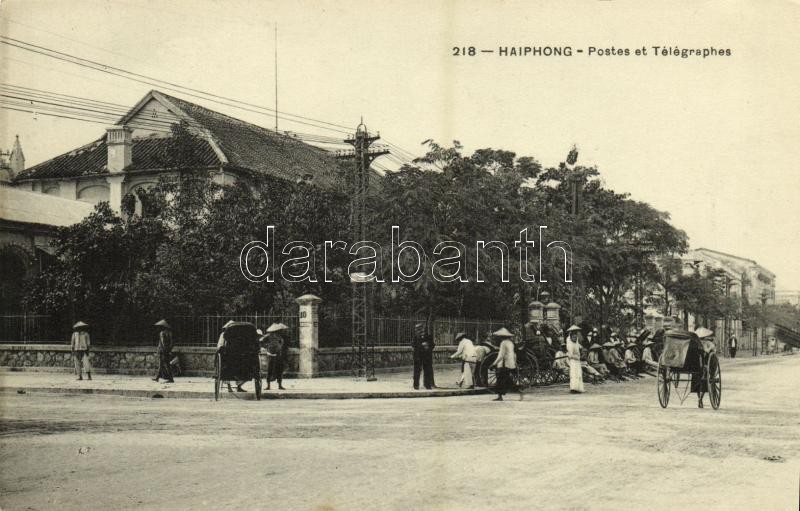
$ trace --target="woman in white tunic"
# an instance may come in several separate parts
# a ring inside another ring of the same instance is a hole
[[[573,324],[567,331],[569,336],[566,341],[567,349],[567,356],[570,368],[570,393],[583,393],[584,391],[580,353],[580,346],[578,332],[580,332],[580,328]]]

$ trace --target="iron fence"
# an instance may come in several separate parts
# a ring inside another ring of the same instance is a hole
[[[59,326],[54,318],[48,315],[35,315],[23,314],[21,315],[4,315],[0,316],[0,343],[5,344],[22,344],[45,343],[49,344],[60,343],[67,343],[70,339],[61,334],[62,327]]]
[[[299,337],[298,332],[298,316],[286,314],[255,314],[223,315],[179,316],[166,319],[172,327],[174,343],[181,346],[216,346],[223,325],[230,320],[237,321],[251,322],[264,331],[273,323],[281,322],[290,327],[289,336],[291,345],[297,346]],[[0,315],[0,344],[66,344],[70,343],[71,325],[57,318],[47,315],[23,315]],[[153,318],[124,321],[120,317],[113,320],[89,321],[93,345],[103,346],[115,345],[122,346],[144,346],[155,345],[157,334]]]
[[[184,346],[216,346],[223,327],[228,321],[245,322],[253,323],[259,329],[265,332],[272,323],[283,323],[290,327],[289,334],[290,345],[297,346],[299,341],[298,328],[298,315],[255,314],[223,315],[184,316],[176,316],[171,323],[175,345]]]
[[[503,320],[440,317],[432,321],[430,328],[436,344],[442,346],[454,345],[456,333],[462,332],[475,341],[484,339],[491,332],[507,325]],[[369,319],[368,333],[369,339],[376,346],[405,346],[410,344],[414,333],[414,326],[419,323],[426,323],[426,317],[373,317]],[[322,313],[320,317],[320,347],[346,347],[351,345],[352,339],[352,316],[345,314],[328,314]]]

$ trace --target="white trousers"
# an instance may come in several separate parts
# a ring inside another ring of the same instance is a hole
[[[570,390],[573,391],[584,392],[583,380],[582,375],[582,366],[580,360],[569,360],[570,371]]]

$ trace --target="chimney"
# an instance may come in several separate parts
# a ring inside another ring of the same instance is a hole
[[[107,168],[110,173],[117,173],[122,171],[132,163],[132,129],[126,126],[117,125],[107,129],[107,134],[106,143],[108,151],[107,156]]]
[[[15,176],[25,169],[25,158],[19,141],[19,137],[20,136],[16,135],[15,142],[11,151],[9,159],[9,166]]]

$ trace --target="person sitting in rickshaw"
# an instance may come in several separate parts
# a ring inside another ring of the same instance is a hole
[[[690,348],[687,354],[687,358],[692,356],[692,352],[701,353],[708,351],[708,343],[713,344],[714,332],[704,327],[696,328],[695,333],[699,342],[693,346],[690,343]],[[703,398],[708,391],[708,384],[706,380],[703,376],[703,371],[699,370],[692,373],[691,384],[691,392],[698,394],[698,408],[704,408]]]

